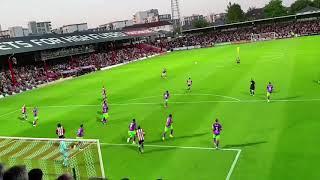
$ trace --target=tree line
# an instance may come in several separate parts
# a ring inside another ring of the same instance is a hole
[[[233,23],[253,20],[258,19],[278,17],[288,15],[292,15],[297,13],[305,8],[309,6],[320,9],[320,0],[297,0],[293,3],[292,3],[290,7],[285,7],[282,0],[270,0],[265,6],[261,8],[251,7],[246,11],[248,12],[244,12],[240,4],[234,3],[229,2],[229,3],[226,10],[226,23]],[[209,24],[205,19],[201,19],[194,22],[194,27],[205,27],[209,25]]]

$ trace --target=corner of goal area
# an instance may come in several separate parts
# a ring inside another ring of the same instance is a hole
[[[243,149],[231,148],[224,148],[216,150],[215,148],[203,147],[187,146],[183,146],[163,145],[147,145],[149,144],[143,146],[151,148],[157,148],[162,149],[160,148],[166,149],[168,148],[186,150],[197,150],[198,152],[202,150],[202,151],[211,152],[233,152],[232,159],[229,161],[233,163],[227,165],[228,167],[227,171],[224,176],[223,179],[228,180],[232,179],[232,176],[235,168],[239,160],[242,150]],[[124,144],[106,143],[101,143],[101,146],[117,147],[136,146],[138,145],[128,144]],[[145,151],[147,152],[148,150],[146,149]]]
[[[10,167],[17,165],[25,165],[28,171],[35,168],[40,168],[44,174],[44,179],[55,179],[62,174],[67,173],[73,174],[78,179],[105,178],[102,158],[100,144],[99,140],[95,139],[65,139],[43,138],[12,137],[6,137],[0,136],[0,163],[3,163]],[[67,166],[63,166],[64,157],[60,150],[60,145],[63,140],[67,146]]]

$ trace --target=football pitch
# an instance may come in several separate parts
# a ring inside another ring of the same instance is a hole
[[[0,100],[0,136],[55,138],[56,123],[62,123],[66,130],[66,138],[75,138],[77,129],[83,122],[85,129],[85,139],[100,139],[105,172],[106,176],[111,179],[127,178],[136,180],[167,179],[189,179],[193,180],[206,179],[242,179],[246,180],[289,179],[320,179],[319,165],[320,157],[320,144],[318,139],[320,126],[320,86],[317,82],[320,78],[320,36],[309,37],[200,49],[170,53],[143,61],[132,63],[105,71],[101,71],[34,90]],[[136,146],[126,144],[127,133],[129,124],[134,117],[146,132],[145,153],[140,155]],[[101,93],[102,85],[106,85],[110,114],[110,119],[106,126],[101,124]],[[32,121],[32,107],[37,106],[39,110],[39,123],[36,128],[20,119],[20,109],[24,103],[28,107],[29,121]],[[220,137],[222,150],[213,150],[211,126],[217,117],[224,128]],[[161,139],[167,116],[173,113],[174,138]],[[269,80],[275,86],[270,103],[266,103],[266,87]],[[163,107],[163,94],[167,89],[171,94],[168,108]],[[256,96],[250,96],[249,90],[251,77],[256,81]],[[194,82],[191,92],[186,92],[186,82],[190,76]],[[238,45],[240,49],[241,65],[235,63]],[[165,79],[160,78],[163,67],[167,69],[169,76]]]

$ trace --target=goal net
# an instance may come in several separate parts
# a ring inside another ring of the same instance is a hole
[[[99,140],[66,139],[35,138],[7,137],[0,137],[0,163],[4,163],[8,168],[17,165],[25,165],[28,171],[35,168],[40,168],[43,172],[44,176],[43,180],[48,180],[55,179],[64,173],[68,173],[76,177],[77,180],[83,179],[86,180],[93,178],[105,178],[100,146]],[[61,140],[67,145],[67,159],[68,165],[64,167],[63,163],[65,159],[60,149]]]
[[[277,34],[274,32],[270,32],[266,33],[252,34],[251,35],[251,41],[254,42],[259,41],[263,41],[272,40],[277,38]]]

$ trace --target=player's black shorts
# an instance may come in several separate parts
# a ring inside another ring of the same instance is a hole
[[[192,86],[190,85],[192,84],[188,84],[188,87]]]
[[[59,139],[65,138],[64,137],[64,135],[60,136],[59,135]]]
[[[254,86],[250,86],[250,90],[255,90],[255,87]]]
[[[139,140],[138,144],[139,142],[139,145],[142,145],[144,142],[144,140]]]

